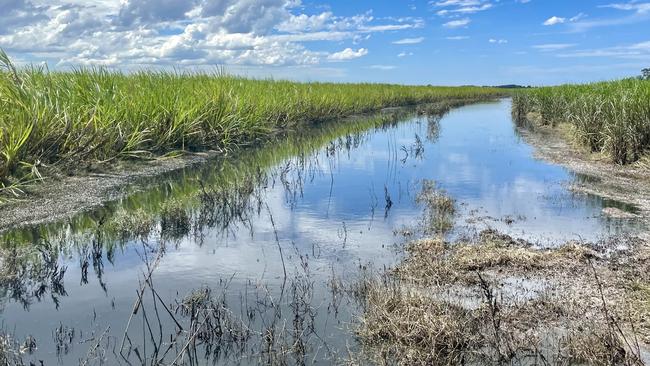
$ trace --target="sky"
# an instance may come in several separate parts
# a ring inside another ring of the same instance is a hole
[[[126,71],[149,69],[224,71],[247,76],[305,81],[360,82],[447,85],[497,85],[506,84],[543,85],[598,81],[638,75],[641,69],[650,66],[650,3],[639,0],[422,0],[184,0],[0,0],[0,45],[18,65],[45,64],[53,71],[88,66],[98,66]]]

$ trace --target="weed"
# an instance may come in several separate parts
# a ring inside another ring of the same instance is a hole
[[[444,234],[453,228],[454,222],[454,216],[456,211],[454,199],[445,194],[445,192],[437,188],[435,182],[428,180],[423,180],[422,185],[422,189],[416,198],[416,202],[423,205],[425,209],[424,221],[425,233],[430,234]]]

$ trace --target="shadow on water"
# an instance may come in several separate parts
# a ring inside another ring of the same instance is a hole
[[[297,132],[271,146],[159,178],[150,188],[65,222],[12,231],[2,235],[0,290],[5,337],[23,349],[23,359],[46,364],[201,364],[217,362],[239,364],[326,364],[343,360],[356,346],[351,328],[356,306],[345,294],[346,285],[366,266],[390,266],[397,258],[392,244],[402,241],[396,230],[414,232],[422,217],[422,184],[440,187],[462,205],[453,215],[459,224],[441,223],[451,236],[485,228],[495,228],[541,244],[578,237],[591,239],[633,231],[634,222],[601,218],[601,208],[618,204],[593,196],[577,196],[566,190],[566,182],[577,178],[564,169],[533,159],[531,148],[518,139],[509,116],[509,100],[496,103],[467,106],[450,112],[449,105],[387,111],[377,116],[324,125],[317,130]]]

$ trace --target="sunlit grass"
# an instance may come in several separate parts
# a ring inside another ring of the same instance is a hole
[[[513,102],[513,116],[521,122],[527,113],[532,112],[539,113],[543,125],[555,126],[560,123],[568,123],[572,125],[576,140],[592,151],[605,153],[617,164],[627,164],[641,160],[650,147],[650,81],[634,79],[626,79],[621,81],[604,82],[585,85],[568,85],[528,90],[515,96]]]
[[[234,149],[263,143],[287,131],[325,120],[373,111],[385,107],[463,99],[486,99],[502,92],[491,88],[407,86],[372,84],[297,83],[286,81],[254,80],[223,74],[144,71],[128,74],[100,69],[79,69],[69,72],[51,72],[41,67],[15,68],[5,53],[0,54],[0,191],[20,194],[21,183],[39,179],[45,167],[78,165],[82,162],[109,162],[120,159],[151,158],[174,151],[214,149],[225,153]]]

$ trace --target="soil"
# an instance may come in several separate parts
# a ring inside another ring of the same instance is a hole
[[[48,177],[45,181],[31,186],[25,197],[10,202],[2,206],[2,215],[0,215],[0,232],[14,228],[46,223],[67,219],[83,212],[87,212],[100,207],[108,202],[118,200],[136,191],[144,189],[154,183],[151,178],[158,177],[187,168],[205,163],[219,155],[217,151],[208,151],[199,153],[188,153],[178,157],[162,158],[147,161],[123,162],[97,172],[92,171],[98,169],[90,167],[71,176]]]
[[[560,126],[555,128],[537,126],[533,129],[527,128],[517,128],[520,134],[526,142],[535,148],[535,157],[563,166],[575,173],[578,178],[574,180],[569,188],[574,192],[578,194],[596,195],[616,202],[624,203],[626,207],[608,207],[603,210],[603,214],[610,217],[640,220],[646,227],[650,227],[650,169],[640,164],[634,164],[623,166],[612,163],[608,158],[598,154],[591,153],[572,143],[564,127]],[[643,239],[650,240],[650,231],[639,234]]]

